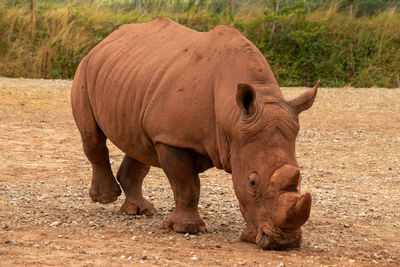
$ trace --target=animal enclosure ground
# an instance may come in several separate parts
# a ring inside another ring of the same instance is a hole
[[[90,166],[82,151],[80,138],[72,117],[69,98],[71,81],[32,80],[0,78],[0,257],[2,266],[29,265],[71,265],[75,266],[140,264],[147,265],[179,265],[274,266],[282,264],[289,266],[342,265],[400,265],[400,89],[382,89],[320,88],[314,107],[300,116],[301,129],[297,141],[297,155],[303,177],[302,192],[312,192],[313,204],[310,218],[303,228],[303,244],[300,250],[282,251],[262,251],[256,245],[240,242],[238,237],[245,226],[232,187],[231,176],[221,171],[212,168],[201,175],[200,213],[208,227],[208,234],[184,235],[164,230],[160,225],[173,206],[173,196],[166,177],[160,169],[152,168],[144,183],[144,193],[155,205],[157,212],[153,217],[130,216],[118,213],[123,200],[122,195],[114,204],[102,205],[90,201],[88,194],[91,172]],[[122,152],[110,144],[111,163],[115,173],[123,157]],[[291,98],[301,93],[305,88],[283,88],[285,96]]]

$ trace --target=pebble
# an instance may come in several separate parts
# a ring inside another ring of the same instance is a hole
[[[50,227],[54,226],[58,226],[62,224],[60,221],[55,221],[51,223],[50,226]]]
[[[190,259],[194,261],[198,260],[198,257],[194,255],[194,257],[193,255]]]
[[[141,260],[147,260],[147,252],[145,251],[143,251],[141,255]]]

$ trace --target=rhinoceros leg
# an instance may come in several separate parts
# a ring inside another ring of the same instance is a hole
[[[174,210],[164,222],[164,227],[179,232],[184,232],[195,233],[199,231],[205,232],[205,225],[198,212],[198,204],[200,192],[200,183],[198,174],[195,167],[195,153],[191,151],[162,144],[156,145],[160,165],[163,169],[167,176],[171,185],[174,194],[175,206]]]
[[[93,137],[90,141],[85,140],[82,137],[84,151],[92,166],[92,179],[91,186],[89,190],[89,195],[93,202],[98,202],[102,204],[110,203],[115,201],[121,193],[120,187],[116,181],[111,169],[108,150],[106,146],[106,136],[102,137],[99,132],[97,137]]]
[[[126,155],[125,155],[117,174],[117,178],[123,189],[126,196],[125,202],[121,207],[120,211],[131,215],[144,214],[148,216],[155,214],[155,210],[153,205],[143,197],[142,192],[142,183],[144,178],[148,172],[150,168],[150,166],[144,164]]]
[[[91,163],[93,172],[91,186],[89,193],[92,201],[104,204],[115,201],[121,193],[121,189],[115,179],[110,166],[108,150],[106,146],[106,137],[99,127],[93,115],[92,109],[88,97],[86,87],[86,61],[83,61],[79,66],[75,76],[71,94],[73,113],[77,126],[81,134],[84,152]]]

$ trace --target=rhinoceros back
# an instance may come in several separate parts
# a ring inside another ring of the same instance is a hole
[[[231,27],[218,27],[207,33],[196,32],[165,18],[148,23],[124,25],[112,33],[92,50],[81,64],[86,64],[87,92],[93,114],[97,123],[106,136],[123,151],[136,159],[156,165],[158,159],[153,148],[158,142],[178,147],[188,148],[208,157],[218,166],[218,154],[216,146],[216,131],[215,102],[232,96],[236,91],[236,84],[243,81],[265,79],[268,75],[269,67],[265,60],[255,47],[236,30]]]

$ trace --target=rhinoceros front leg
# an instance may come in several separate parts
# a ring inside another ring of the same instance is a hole
[[[157,151],[160,164],[167,176],[171,185],[174,194],[175,206],[174,210],[164,222],[164,227],[168,229],[172,229],[177,232],[184,232],[195,233],[199,231],[201,232],[205,232],[205,225],[198,212],[198,204],[200,192],[200,183],[198,174],[195,170],[194,152],[187,150],[162,144],[157,144]]]
[[[149,166],[142,163],[126,155],[125,155],[117,174],[117,178],[123,189],[126,196],[125,201],[120,210],[125,213],[133,215],[142,214],[149,216],[154,214],[155,210],[153,205],[143,197],[142,192],[142,183],[144,178],[147,174],[150,168]]]

